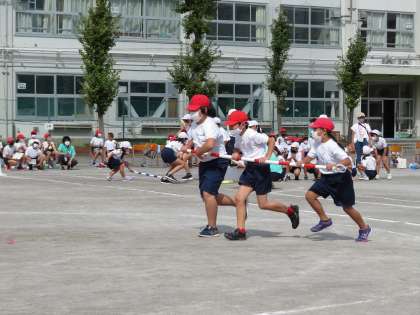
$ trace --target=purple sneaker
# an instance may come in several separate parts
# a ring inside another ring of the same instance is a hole
[[[332,221],[331,219],[325,220],[327,221],[320,220],[318,224],[314,226],[310,229],[313,232],[319,232],[328,227],[332,225]]]
[[[355,239],[356,242],[368,242],[368,237],[371,231],[371,229],[369,225],[366,229],[361,229],[359,230],[359,234],[358,238]]]

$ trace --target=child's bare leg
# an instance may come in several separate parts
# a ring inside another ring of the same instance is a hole
[[[305,197],[307,201],[315,211],[318,215],[319,217],[322,221],[326,221],[330,219],[329,218],[326,214],[319,200],[318,201],[319,195],[311,191],[307,191],[309,192],[306,192]]]
[[[366,229],[368,226],[364,221],[361,215],[355,208],[351,207],[346,207],[342,209],[353,219],[353,220],[359,227],[361,229]]]

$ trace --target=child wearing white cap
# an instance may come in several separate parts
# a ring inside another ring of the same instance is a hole
[[[361,179],[366,180],[371,180],[375,179],[377,174],[376,167],[376,159],[372,156],[372,152],[375,150],[368,146],[364,146],[363,149],[363,156],[361,162],[359,166],[359,171],[363,174],[361,178]]]
[[[293,142],[291,145],[290,151],[286,160],[292,164],[295,164],[301,161],[303,157],[302,158],[302,154],[299,150],[300,146],[298,142]],[[292,166],[287,166],[287,172],[290,173],[294,174],[295,178],[295,180],[299,180],[300,172],[301,174],[301,169],[300,167]]]

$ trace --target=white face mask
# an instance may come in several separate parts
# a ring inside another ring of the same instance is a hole
[[[292,142],[291,141],[287,141],[287,145],[291,145]]]
[[[312,137],[316,143],[318,143],[322,142],[322,135],[319,135],[315,130],[312,134]]]
[[[232,129],[230,132],[231,135],[235,137],[240,135],[241,134],[241,130],[238,126],[238,128]]]
[[[305,139],[304,144],[307,145],[308,143],[307,139],[306,141]]]
[[[70,146],[70,141],[66,141],[63,143],[67,146]]]
[[[38,149],[39,147],[38,143],[34,143],[33,146],[34,149]]]
[[[201,119],[202,118],[201,115],[200,111],[197,111],[195,112],[191,115],[192,119],[195,123],[198,123]]]

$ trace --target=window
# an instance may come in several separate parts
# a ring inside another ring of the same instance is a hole
[[[214,102],[213,102],[216,109],[216,115],[225,118],[229,110],[234,108],[245,111],[252,117],[257,118],[261,116],[262,106],[262,95],[263,90],[261,84],[249,84],[219,83],[217,89],[217,96]]]
[[[17,116],[22,119],[58,120],[63,119],[74,119],[81,120],[92,119],[92,111],[84,102],[81,95],[81,86],[83,78],[79,76],[69,75],[22,74],[17,74]]]
[[[149,39],[177,39],[179,34],[180,19],[179,15],[175,11],[176,1],[170,0],[110,0],[112,13],[120,18],[120,36]],[[89,9],[93,4],[95,0],[16,0],[18,3],[16,11],[16,29],[17,33],[30,33],[45,34],[63,36],[72,36],[77,33],[77,28],[80,21],[80,17],[87,14]]]
[[[177,113],[168,112],[169,100],[167,89],[167,83],[163,82],[132,81],[130,82],[119,82],[119,95],[117,103],[118,104],[117,113],[118,117],[126,116],[127,119],[136,119],[146,117],[162,118],[171,117],[176,117]]]
[[[211,22],[210,29],[206,39],[211,40],[231,42],[265,43],[266,39],[266,7],[262,5],[257,5],[246,3],[232,3],[218,2],[214,18]]]
[[[289,89],[286,98],[286,106],[284,114],[285,117],[301,118],[318,117],[322,114],[326,114],[334,119],[340,118],[339,105],[339,94],[336,81],[295,81]]]
[[[165,39],[174,40],[178,39],[180,27],[180,18],[179,14],[175,12],[176,1],[170,0],[111,0],[111,4],[112,10],[115,15],[120,17],[120,36],[148,39]]]
[[[359,13],[361,22],[362,20],[360,31],[362,37],[369,46],[373,48],[386,48],[409,49],[414,49],[414,14],[408,14],[396,13],[378,12],[362,11]]]
[[[332,8],[326,8],[282,6],[282,9],[286,15],[289,23],[290,29],[289,40],[294,44],[330,46],[339,46],[340,42],[340,19],[338,18],[340,15],[340,9]]]

